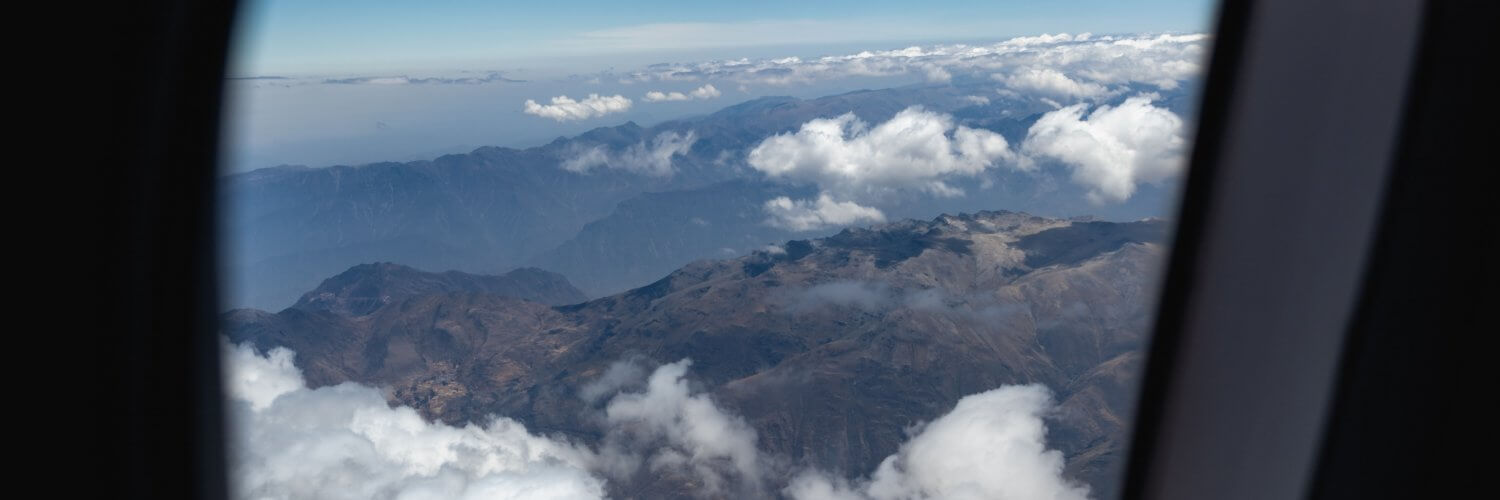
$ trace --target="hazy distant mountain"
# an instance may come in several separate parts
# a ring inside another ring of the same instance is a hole
[[[654,365],[692,358],[692,378],[722,406],[745,418],[756,431],[761,449],[789,460],[855,476],[867,473],[901,444],[910,426],[946,414],[960,398],[1008,384],[1041,382],[1055,391],[1061,407],[1049,421],[1048,444],[1066,454],[1068,475],[1090,482],[1098,499],[1111,496],[1131,407],[1165,224],[1158,221],[1121,223],[1047,218],[1012,212],[984,212],[847,230],[822,239],[795,240],[738,258],[694,262],[642,288],[574,305],[555,306],[503,296],[467,277],[424,273],[388,266],[361,266],[279,313],[244,310],[225,313],[225,331],[232,341],[293,348],[310,384],[317,386],[353,381],[389,389],[393,402],[414,407],[428,417],[452,423],[478,421],[492,414],[518,419],[535,433],[562,433],[589,443],[602,435],[581,390],[623,359]],[[610,488],[638,497],[672,497],[692,487],[678,478],[642,473]]]
[[[720,259],[736,257],[776,242],[794,238],[798,234],[765,224],[764,201],[775,196],[806,196],[801,191],[776,184],[745,180],[735,180],[695,189],[643,194],[620,203],[611,214],[586,225],[574,236],[553,249],[538,255],[532,264],[578,279],[581,285],[592,297],[612,294],[656,280],[686,263],[701,259]]]
[[[653,276],[700,258],[725,256],[720,249],[741,251],[766,241],[792,237],[759,223],[760,195],[812,191],[808,186],[775,186],[744,163],[745,152],[768,136],[793,130],[809,120],[850,113],[875,124],[912,105],[954,115],[964,125],[996,130],[1016,143],[1048,105],[996,96],[979,106],[967,98],[981,81],[854,92],[815,99],[768,97],[733,105],[712,114],[642,127],[634,123],[602,128],[528,149],[486,147],[425,161],[320,168],[276,167],[228,176],[221,181],[227,246],[228,306],[276,309],[289,305],[320,279],[362,262],[391,261],[422,268],[496,274],[518,266],[535,265],[562,273],[589,293],[606,293],[644,284]],[[1160,214],[1164,193],[1147,186],[1125,205],[1092,206],[1057,172],[1023,173],[994,171],[988,176],[955,183],[967,196],[891,199],[886,211],[894,219],[999,206],[1057,215],[1091,212],[1120,220]],[[671,155],[674,142],[660,139],[677,138],[685,148]],[[725,225],[685,227],[697,220]],[[1187,101],[1175,95],[1163,99],[1170,105]]]
[[[230,304],[275,308],[287,306],[319,279],[361,262],[390,261],[423,268],[495,273],[517,266],[528,256],[556,245],[589,221],[605,215],[618,201],[663,184],[631,174],[609,172],[581,175],[557,168],[557,153],[546,148],[523,150],[483,148],[468,154],[445,156],[432,161],[352,167],[266,169],[225,178],[226,236],[229,243],[229,274],[245,295],[230,298]],[[630,124],[616,128],[627,134],[640,128]]]

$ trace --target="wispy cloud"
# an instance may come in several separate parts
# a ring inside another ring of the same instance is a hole
[[[1169,89],[1200,73],[1209,37],[1203,34],[1183,34],[1108,36],[1058,34],[1015,38],[987,45],[949,45],[915,46],[894,50],[867,51],[813,58],[787,57],[753,59],[747,58],[690,63],[655,64],[643,70],[615,76],[622,83],[711,80],[725,80],[743,84],[788,85],[855,76],[920,75],[931,81],[947,81],[957,74],[990,77],[1021,90],[1045,89],[1061,96],[1094,97],[1113,90],[1119,85],[1137,84]]]
[[[885,39],[917,39],[931,37],[930,27],[896,23],[877,23],[867,20],[860,22],[842,22],[804,19],[800,20],[766,20],[760,21],[655,23],[616,27],[582,32],[555,43],[556,48],[565,51],[580,51],[593,53],[674,50],[690,47],[695,49],[803,44],[846,43],[852,40],[871,40],[873,32]]]
[[[581,120],[625,111],[631,108],[632,100],[621,95],[603,96],[596,94],[589,94],[585,99],[575,100],[565,95],[552,98],[550,104],[542,105],[531,99],[525,101],[523,109],[525,113],[559,121]]]
[[[648,141],[642,141],[620,151],[610,151],[606,146],[600,145],[589,147],[575,147],[559,166],[565,170],[581,173],[585,173],[596,168],[607,168],[623,170],[649,176],[666,177],[673,175],[676,171],[673,163],[673,159],[687,154],[697,139],[693,131],[682,133],[669,131],[660,133]]]
[[[643,391],[618,393],[605,408],[605,421],[609,428],[603,455],[611,457],[634,457],[656,472],[668,470],[689,476],[699,485],[698,495],[706,497],[760,497],[771,466],[757,448],[757,433],[743,419],[720,408],[705,394],[693,392],[688,385],[687,372],[692,360],[684,359],[656,368],[647,380]]]
[[[719,97],[723,94],[711,84],[706,84],[686,93],[673,91],[674,92],[651,91],[646,93],[644,99],[649,102],[674,101],[705,100]]]
[[[290,80],[291,78],[282,76],[268,75],[262,76],[234,76],[226,77],[226,80],[243,81],[270,80]]]
[[[452,74],[417,76],[403,74],[363,75],[347,75],[319,77],[267,75],[225,77],[229,81],[274,83],[284,86],[321,85],[479,85],[497,83],[526,83],[526,80],[508,78],[503,72],[493,71],[480,72],[463,71]]]
[[[438,76],[416,77],[403,75],[385,76],[356,76],[332,78],[325,78],[320,82],[325,84],[346,85],[422,85],[426,84],[439,85],[472,85],[501,82],[508,83],[521,83],[525,81],[508,78],[499,72],[490,72],[482,75],[442,77]]]
[[[763,207],[768,216],[767,223],[772,226],[793,231],[807,231],[875,222],[882,222],[886,220],[884,213],[878,209],[861,205],[851,201],[836,201],[826,191],[811,200],[795,200],[784,196],[774,198],[765,202]]]

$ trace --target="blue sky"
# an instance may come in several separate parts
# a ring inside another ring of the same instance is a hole
[[[1203,0],[1008,0],[929,2],[878,0],[778,0],[714,2],[672,0],[536,2],[506,2],[467,0],[400,1],[396,0],[262,0],[245,3],[233,76],[329,74],[499,68],[519,66],[576,70],[607,63],[644,63],[654,57],[691,57],[698,54],[753,56],[755,47],[788,46],[837,46],[857,43],[989,40],[1029,34],[1065,32],[1124,33],[1205,31],[1214,5]]]
[[[244,2],[229,75],[236,78],[227,89],[224,165],[231,172],[284,164],[325,165],[425,159],[488,145],[527,147],[594,128],[633,120],[644,125],[709,112],[756,97],[782,95],[809,98],[861,89],[884,88],[930,81],[920,70],[879,76],[823,75],[806,81],[759,84],[719,79],[624,81],[653,64],[800,57],[804,59],[952,43],[987,44],[1019,36],[1058,34],[1202,33],[1210,30],[1214,4],[1209,0],[1012,0],[921,2],[823,0],[708,2],[670,0],[542,2],[347,0],[264,0]],[[555,121],[522,112],[526,100],[547,103],[558,95],[580,99],[591,94],[628,96],[635,104],[624,111],[579,120]],[[347,79],[387,84],[400,78],[477,78],[492,74],[505,78],[474,85],[332,84]],[[717,85],[715,98],[652,102],[643,99],[647,91],[690,92],[709,82]],[[290,77],[285,80],[244,78],[267,76]]]

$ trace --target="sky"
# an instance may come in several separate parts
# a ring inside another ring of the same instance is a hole
[[[877,0],[721,2],[653,1],[520,2],[352,0],[244,2],[228,76],[223,166],[230,173],[286,164],[315,166],[426,159],[485,146],[529,147],[598,127],[634,121],[643,125],[714,111],[745,100],[771,95],[811,98],[867,88],[885,88],[931,81],[931,75],[912,73],[869,75],[851,74],[777,82],[674,81],[657,73],[649,83],[627,79],[652,72],[654,63],[693,64],[727,60],[780,61],[794,56],[803,60],[944,44],[988,44],[1020,36],[1063,33],[1203,33],[1209,29],[1214,4],[1204,0],[998,0],[913,3]],[[554,113],[552,99],[563,96],[583,102],[590,94],[631,98],[633,106],[565,117]]]
[[[1213,5],[1202,0],[978,0],[914,3],[888,0],[770,0],[751,2],[709,2],[672,0],[543,2],[351,0],[266,0],[245,2],[233,76],[253,76],[450,69],[498,64],[556,66],[593,62],[626,55],[659,54],[781,45],[844,44],[862,42],[921,42],[993,39],[1052,32],[1183,32],[1204,30]]]

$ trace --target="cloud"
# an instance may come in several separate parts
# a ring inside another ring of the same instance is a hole
[[[1046,429],[1042,417],[1052,406],[1050,392],[1041,385],[1005,386],[961,399],[952,411],[924,426],[896,453],[886,458],[872,475],[852,482],[813,469],[796,476],[782,492],[796,500],[917,500],[921,499],[1082,500],[1088,498],[1088,488],[1063,478],[1064,457],[1059,451],[1047,449],[1045,442]]]
[[[677,101],[686,101],[692,99],[689,96],[680,92],[675,92],[665,93],[658,91],[650,91],[645,95],[644,100],[648,102]]]
[[[671,471],[690,474],[703,489],[698,494],[717,497],[733,491],[737,497],[760,496],[769,467],[757,448],[757,433],[744,420],[721,409],[706,395],[692,393],[685,376],[692,361],[684,359],[657,368],[648,379],[644,392],[623,392],[612,398],[605,411],[605,419],[610,429],[606,442],[606,455],[631,456],[637,451],[621,452],[617,450],[647,450],[643,458],[652,473]]]
[[[1183,34],[1096,36],[1088,34],[1054,34],[1015,38],[987,45],[964,44],[921,46],[810,58],[792,57],[753,59],[745,58],[688,63],[657,64],[616,78],[623,83],[712,80],[721,80],[746,85],[796,85],[849,77],[874,77],[916,75],[930,81],[946,82],[958,75],[981,77],[989,76],[1016,88],[1045,90],[1054,94],[1050,98],[1092,96],[1123,92],[1124,85],[1146,85],[1169,90],[1200,74],[1209,36],[1202,34]]]
[[[224,79],[237,81],[250,80],[287,80],[291,79],[288,77],[273,75],[257,75],[255,76],[228,76]]]
[[[691,391],[687,379],[688,359],[658,367],[647,376],[643,360],[629,359],[612,364],[601,377],[581,387],[579,396],[589,403],[609,397],[600,421],[606,434],[598,453],[581,444],[530,434],[520,422],[495,416],[483,425],[452,426],[424,420],[412,407],[391,407],[381,390],[352,383],[309,390],[293,361],[295,353],[282,347],[261,355],[248,344],[234,347],[226,342],[223,347],[232,434],[230,439],[232,488],[235,498],[601,499],[608,479],[626,481],[644,465],[650,474],[673,474],[692,479],[698,496],[762,496],[774,462],[758,452],[755,431],[741,418],[719,408],[707,395]]]
[[[522,424],[498,417],[483,426],[471,424],[460,428],[426,421],[410,407],[390,407],[380,390],[351,383],[309,390],[292,362],[293,353],[285,349],[275,349],[262,358],[249,346],[225,345],[226,383],[234,432],[230,441],[233,492],[236,498],[316,498],[339,499],[393,498],[474,498],[579,499],[604,498],[604,481],[589,472],[595,456],[585,448],[528,433]]]
[[[956,320],[972,321],[993,327],[1015,319],[1029,318],[1030,310],[1026,305],[997,299],[992,295],[984,293],[953,294],[940,287],[922,288],[896,288],[883,281],[839,280],[819,284],[791,292],[785,302],[788,313],[798,314],[819,310],[828,306],[854,308],[871,313],[907,312],[943,316]]]
[[[579,395],[585,402],[594,403],[604,396],[616,394],[623,389],[638,385],[646,379],[647,375],[646,370],[638,359],[627,359],[613,362],[600,377],[586,384],[580,388]]]
[[[581,120],[628,110],[632,104],[631,100],[621,95],[607,96],[601,96],[597,94],[590,94],[587,98],[580,101],[564,96],[552,97],[550,105],[542,105],[530,99],[525,101],[523,110],[525,113],[561,121]]]
[[[764,20],[729,22],[691,22],[657,23],[621,26],[582,32],[568,39],[560,40],[556,48],[566,51],[593,54],[609,52],[672,50],[739,47],[794,44],[825,44],[870,39],[871,33],[878,33],[889,39],[914,39],[929,35],[931,31],[913,25],[909,22],[891,22],[872,25],[871,20],[863,19],[858,22],[834,22],[814,20]]]
[[[746,159],[751,167],[774,179],[817,185],[822,191],[816,200],[791,200],[784,197],[771,200],[764,204],[774,226],[801,231],[868,221],[881,221],[885,218],[878,209],[862,205],[856,200],[898,190],[912,190],[948,197],[963,195],[962,191],[948,185],[945,181],[954,177],[976,175],[1000,161],[1015,159],[1005,138],[994,132],[955,125],[953,117],[912,106],[898,113],[888,121],[872,127],[850,113],[834,118],[809,120],[793,133],[775,135],[764,140],[749,152]]]
[[[478,85],[494,83],[526,83],[526,80],[508,78],[504,73],[496,71],[461,71],[441,76],[436,75],[422,76],[398,75],[360,75],[329,77],[293,77],[273,75],[236,76],[225,77],[228,81],[274,83],[278,86],[287,87],[309,85],[339,85],[343,86],[356,85],[394,86],[399,85]]]
[[[478,76],[469,75],[442,77],[438,76],[420,77],[413,77],[404,75],[388,76],[361,76],[330,78],[323,79],[320,83],[339,85],[421,85],[425,84],[442,85],[474,85],[499,82],[508,83],[522,83],[526,81],[507,78],[501,72],[489,72]]]
[[[875,208],[863,206],[851,201],[834,201],[827,192],[823,192],[814,200],[793,200],[785,196],[774,198],[765,202],[763,207],[769,216],[766,222],[771,226],[793,231],[809,231],[832,227],[837,227],[869,222],[882,222],[886,220],[884,213]]]
[[[699,100],[705,100],[719,97],[723,94],[711,84],[706,84],[687,93],[677,92],[671,92],[651,91],[646,93],[644,100],[651,102]]]
[[[282,348],[272,350],[263,358],[257,355],[248,347],[225,348],[226,365],[230,367],[225,373],[225,385],[231,399],[247,403],[252,411],[263,411],[282,395],[305,389],[305,383],[300,372],[294,365],[294,353],[290,350]]]
[[[868,312],[878,311],[891,306],[894,299],[889,286],[882,282],[872,282],[852,280],[816,284],[795,294],[791,304],[791,311],[798,312],[819,308],[828,305],[844,307],[855,307]]]
[[[643,141],[617,152],[611,152],[603,145],[573,149],[570,156],[564,159],[559,166],[565,170],[581,173],[585,173],[598,167],[624,170],[650,176],[667,177],[675,173],[673,158],[688,154],[692,146],[696,141],[696,133],[689,131],[684,133],[669,131],[659,133],[648,141]]]
[[[913,106],[898,113],[889,120],[872,128],[851,113],[830,119],[814,119],[803,124],[797,132],[768,137],[748,153],[748,164],[771,177],[815,184],[825,189],[844,192],[863,191],[873,188],[894,189],[917,189],[948,196],[961,194],[942,182],[949,176],[974,176],[1000,161],[1014,158],[1004,137],[994,132],[955,125],[952,117]]]
[[[1046,113],[1029,130],[1019,149],[1029,157],[1055,159],[1071,168],[1073,181],[1087,188],[1089,198],[1093,203],[1121,202],[1127,200],[1134,192],[1138,184],[1158,182],[1176,174],[1182,169],[1182,157],[1186,142],[1183,136],[1183,120],[1168,110],[1152,106],[1151,96],[1134,96],[1115,106],[1099,106],[1085,115],[1087,105],[1077,104]]]
[[[987,96],[972,95],[968,95],[960,98],[965,101],[974,105],[985,106],[990,104],[990,100]]]
[[[225,345],[226,389],[231,409],[231,482],[235,498],[446,498],[577,499],[604,498],[609,480],[625,484],[633,477],[675,477],[696,488],[689,493],[701,497],[766,497],[777,491],[797,500],[847,499],[1010,498],[1069,500],[1086,498],[1087,490],[1062,478],[1063,456],[1045,447],[1042,415],[1051,409],[1050,394],[1041,385],[1010,386],[963,398],[950,413],[914,430],[915,434],[869,476],[852,482],[811,468],[792,477],[785,458],[760,452],[756,432],[744,419],[718,406],[707,394],[693,391],[687,377],[692,361],[685,359],[647,371],[644,358],[619,361],[579,391],[585,402],[607,400],[597,421],[605,432],[597,451],[565,440],[530,434],[521,423],[503,417],[461,427],[426,421],[410,407],[390,407],[381,390],[352,383],[309,390],[293,362],[295,354],[281,347],[259,356],[250,345]],[[822,288],[826,299],[858,301],[862,286]]]
[[[1042,97],[1059,98],[1074,98],[1095,99],[1107,96],[1114,92],[1099,83],[1081,83],[1056,70],[1048,68],[1031,68],[1007,75],[995,73],[992,78],[1004,82],[1010,89],[1023,92],[1030,92]]]

